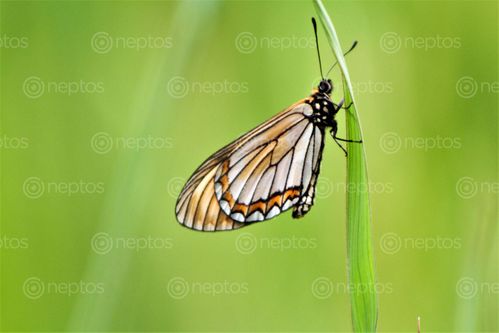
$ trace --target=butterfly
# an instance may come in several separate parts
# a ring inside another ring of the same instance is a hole
[[[232,230],[270,219],[292,208],[292,218],[300,218],[309,212],[314,202],[316,184],[319,175],[326,129],[329,129],[335,142],[347,153],[339,141],[361,143],[361,140],[348,140],[337,137],[338,128],[335,116],[343,106],[343,100],[336,105],[331,99],[333,84],[330,79],[325,79],[323,75],[318,42],[316,21],[312,18],[322,79],[311,95],[297,102],[213,154],[195,171],[183,188],[178,198],[175,211],[178,222],[185,227],[201,231],[213,231]],[[356,42],[345,54],[349,53],[355,46]]]

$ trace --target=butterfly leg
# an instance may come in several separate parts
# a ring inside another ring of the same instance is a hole
[[[351,103],[347,106],[344,106],[343,109],[348,110],[353,104],[353,102],[349,102]]]
[[[344,99],[342,99],[337,106],[336,104],[335,106],[336,112],[340,110],[342,107],[344,103]]]
[[[344,151],[346,157],[348,154],[345,148],[343,147],[339,141],[345,142],[356,143],[362,143],[362,140],[355,140],[343,139],[336,136],[337,134],[337,124],[335,120],[332,124],[332,127],[330,131],[332,135],[333,138],[340,148]],[[340,104],[342,104],[341,101]]]
[[[338,103],[340,104],[336,105],[336,111],[340,111],[338,110],[343,109],[348,110],[353,104],[353,102],[349,102],[351,103],[347,106],[343,106],[344,102],[344,99],[343,99]]]

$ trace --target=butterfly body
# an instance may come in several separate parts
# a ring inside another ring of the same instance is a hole
[[[332,85],[330,80],[322,80],[318,88],[309,98],[304,101],[310,105],[313,111],[311,116],[312,120],[317,126],[326,127],[334,127],[336,122],[334,118],[338,110],[338,106],[332,102],[330,96]]]
[[[293,207],[293,218],[303,217],[310,209],[314,202],[315,188],[320,170],[325,130],[329,127],[336,132],[336,122],[334,118],[342,103],[337,105],[331,101],[332,82],[324,78],[312,95],[296,103],[212,155],[197,169],[186,184],[179,197],[176,207],[177,219],[182,225],[192,229],[206,231],[233,230],[257,222],[268,220]]]
[[[338,138],[335,115],[342,107],[343,101],[336,105],[330,98],[333,88],[332,80],[324,78],[319,50],[316,20],[312,18],[322,81],[310,96],[294,104],[213,154],[195,171],[182,190],[176,204],[176,217],[180,224],[191,229],[205,231],[234,230],[261,221],[268,220],[293,207],[292,218],[299,218],[308,213],[314,203],[315,191],[321,163],[325,130],[329,127],[333,138],[340,148],[347,154],[347,150],[338,142],[363,142]],[[353,46],[344,55],[348,54],[358,42],[354,42]]]

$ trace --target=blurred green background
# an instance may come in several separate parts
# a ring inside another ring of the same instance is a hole
[[[327,141],[315,206],[305,219],[296,221],[287,213],[271,221],[237,231],[221,233],[199,233],[180,227],[173,216],[176,197],[193,170],[211,153],[295,101],[308,95],[320,78],[310,19],[315,13],[311,1],[143,2],[135,1],[2,1],[0,30],[1,182],[1,297],[1,331],[350,331],[351,325],[345,262],[345,157],[329,137]],[[417,316],[421,317],[422,331],[498,331],[498,150],[498,1],[326,1],[344,49],[357,39],[360,46],[347,57],[363,128],[369,168],[374,244],[379,296],[379,332],[416,332]],[[329,67],[334,57],[320,29],[323,65]],[[335,82],[341,82],[337,68],[330,75]],[[341,100],[341,89],[332,94],[335,101]],[[344,133],[343,117],[339,114],[340,134]]]

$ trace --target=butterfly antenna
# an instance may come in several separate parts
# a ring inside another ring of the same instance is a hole
[[[318,57],[320,70],[321,76],[323,80],[324,78],[324,77],[322,69],[321,59],[320,55],[318,39],[317,26],[316,21],[314,17],[312,17],[312,22],[314,30],[316,45]]]
[[[354,42],[348,51],[346,51],[343,55],[344,57],[348,54],[357,46],[358,42],[359,41],[354,41]],[[331,71],[338,63],[338,61],[336,61],[328,71],[326,75],[327,77]]]

